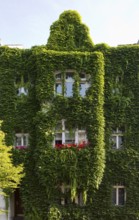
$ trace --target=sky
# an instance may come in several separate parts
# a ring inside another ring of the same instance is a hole
[[[82,18],[82,22],[86,24],[89,28],[91,37],[95,45],[96,44],[101,43],[105,43],[111,46],[115,46],[123,44],[131,44],[136,43],[139,39],[139,0],[0,0],[0,37],[2,45],[9,44],[22,44],[26,48],[30,48],[36,45],[45,45],[49,36],[50,32],[50,27],[54,21],[58,20],[60,14],[66,10],[76,10],[80,14]]]

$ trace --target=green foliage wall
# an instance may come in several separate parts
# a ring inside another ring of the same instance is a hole
[[[103,53],[105,64],[105,95],[104,112],[106,124],[105,129],[106,167],[102,182],[98,190],[94,190],[94,180],[89,180],[91,184],[87,185],[87,173],[95,174],[94,167],[94,156],[96,152],[95,163],[99,169],[96,169],[97,175],[102,178],[104,166],[104,145],[98,142],[104,139],[91,134],[103,132],[104,121],[103,114],[103,99],[99,98],[98,94],[102,94],[103,82],[99,77],[103,76],[98,72],[103,70],[103,56],[99,53],[74,53],[47,51],[42,51],[38,48],[33,50],[31,59],[35,60],[36,70],[35,88],[36,98],[39,107],[34,120],[36,131],[36,146],[31,155],[33,159],[32,167],[27,162],[27,176],[26,181],[31,183],[23,191],[26,214],[28,217],[29,213],[35,214],[36,212],[40,214],[40,219],[47,218],[47,213],[51,203],[51,208],[55,204],[63,219],[87,219],[91,218],[96,219],[135,219],[138,215],[138,158],[138,100],[138,50],[138,46],[128,47],[111,48],[101,45],[94,49]],[[61,120],[63,117],[67,119],[69,126],[84,124],[88,131],[88,137],[91,143],[90,150],[86,149],[79,152],[73,151],[71,155],[62,151],[58,152],[51,148],[51,142],[53,138],[53,132],[52,127],[55,126],[57,120]],[[92,74],[92,86],[89,91],[86,98],[80,98],[78,92],[73,98],[55,97],[53,91],[55,81],[53,72],[58,69],[65,71],[67,69],[73,69],[73,65],[77,73],[82,71]],[[73,204],[66,207],[59,206],[57,200],[60,196],[59,190],[54,187],[58,180],[69,181],[69,175],[72,185],[76,188],[75,183],[84,190],[88,185],[87,192],[88,198],[85,207],[77,207]],[[126,187],[127,201],[125,207],[116,207],[112,205],[112,185],[123,181]],[[111,149],[111,143],[110,138],[113,127],[124,127],[125,131],[125,141],[123,150],[116,151]],[[116,94],[113,90],[117,87],[116,80],[116,76],[121,77],[121,81],[118,85],[120,91]],[[63,155],[68,164],[63,170],[60,159]],[[79,182],[73,181],[77,179],[76,172],[80,174]],[[32,173],[34,180],[30,182],[29,177]],[[32,200],[32,206],[29,206],[28,199]],[[99,126],[99,119],[100,119],[103,126]],[[77,160],[80,167],[77,170]],[[41,199],[46,202],[41,204]],[[36,184],[36,180],[40,185]],[[94,149],[94,142],[96,147]],[[91,126],[92,124],[97,126]]]
[[[26,219],[64,219],[68,220],[73,219],[87,220],[91,219],[98,220],[121,220],[119,219],[135,220],[139,215],[139,175],[138,171],[139,157],[139,85],[139,46],[127,46],[112,48],[106,45],[93,45],[88,37],[88,30],[84,28],[83,35],[79,34],[83,27],[80,21],[80,17],[74,12],[69,11],[61,15],[59,20],[51,26],[51,34],[47,46],[35,47],[29,50],[10,49],[5,47],[0,47],[0,119],[4,120],[3,130],[7,133],[6,142],[13,145],[14,133],[23,131],[30,134],[30,146],[27,152],[14,150],[14,159],[17,164],[24,160],[26,174],[21,189]],[[67,120],[69,128],[84,126],[86,128],[89,142],[89,147],[79,151],[76,149],[64,149],[59,151],[51,147],[54,136],[54,128],[58,122],[63,118]],[[54,92],[55,78],[54,74],[58,69],[64,75],[67,69],[73,70],[75,81],[73,91],[73,97],[55,96]],[[82,207],[72,204],[65,206],[59,205],[59,198],[62,196],[58,186],[63,183],[71,185],[71,197],[74,198],[77,191],[78,187],[82,190],[86,204]],[[112,205],[112,185],[123,182],[126,188],[127,200],[125,206],[121,207]],[[117,127],[124,129],[124,145],[122,150],[113,150],[110,138],[112,134],[112,130]],[[90,76],[91,87],[87,91],[86,97],[80,97],[78,86],[80,73],[84,72]],[[20,86],[23,78],[28,78],[27,82],[23,82],[23,85],[28,88],[28,95],[17,96],[17,90]],[[71,24],[67,29],[66,25],[61,29],[63,22],[67,22]],[[73,34],[70,39],[66,40],[65,36],[69,36],[68,32]],[[56,33],[60,34],[58,39]],[[76,36],[80,36],[79,41]]]
[[[15,83],[16,75],[19,71],[21,62],[21,52],[18,50],[12,50],[8,48],[1,47],[0,50],[0,107],[1,109],[0,114],[0,118],[4,121],[3,126],[3,130],[9,135],[7,136],[6,137],[7,143],[10,144],[13,142],[14,122],[15,114],[16,102],[15,104],[16,96]]]
[[[36,144],[32,150],[32,157],[34,161],[34,164],[31,171],[40,184],[39,189],[34,186],[34,182],[31,181],[27,187],[26,191],[31,201],[31,207],[27,202],[26,213],[27,216],[35,206],[38,214],[41,208],[39,203],[36,204],[36,191],[43,196],[47,206],[56,202],[60,197],[60,193],[59,188],[62,183],[70,184],[71,188],[71,195],[74,199],[76,195],[77,188],[81,188],[84,195],[84,200],[86,200],[88,189],[90,189],[93,193],[98,188],[103,176],[105,164],[104,133],[103,101],[104,101],[103,91],[104,85],[104,63],[103,56],[100,52],[92,53],[62,52],[64,53],[44,50],[40,52],[38,49],[33,50],[33,55],[35,56],[37,68],[35,84],[36,98],[40,106],[40,110],[36,112],[36,116],[34,117],[34,121],[36,129],[35,140],[36,138]],[[54,128],[57,122],[63,118],[67,120],[68,128],[73,128],[79,126],[85,126],[88,132],[88,137],[90,144],[90,148],[79,151],[76,149],[67,149],[59,151],[52,147],[52,142],[54,138]],[[78,83],[75,82],[74,93],[73,97],[68,98],[63,96],[55,96],[54,91],[54,83],[55,85],[54,73],[58,70],[64,72],[68,69],[72,69],[75,73],[75,75],[85,72],[90,75],[91,86],[86,97],[82,98],[79,94],[77,87]],[[44,213],[48,210],[44,210],[43,217],[44,218]],[[27,174],[29,171],[27,165]],[[27,181],[28,176],[24,181]],[[32,186],[35,191],[32,191]],[[44,190],[46,193],[44,196]]]
[[[50,28],[50,35],[48,39],[47,46],[47,48],[51,50],[62,51],[91,51],[94,45],[89,35],[89,30],[87,26],[81,22],[81,16],[76,12],[78,11],[69,10],[64,12],[59,16],[59,19],[52,24]]]

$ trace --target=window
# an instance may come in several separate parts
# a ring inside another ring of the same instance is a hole
[[[73,73],[72,72],[68,72],[66,73],[65,86],[65,95],[66,97],[70,97],[73,96],[73,83],[74,85]]]
[[[113,130],[112,139],[111,137],[112,141],[112,148],[115,149],[121,149],[123,146],[124,139],[123,134],[123,130],[116,128],[116,130]]]
[[[56,94],[62,94],[62,75],[63,74],[60,73],[56,74],[55,78],[56,76],[56,81],[55,90]]]
[[[126,194],[125,187],[122,185],[115,185],[114,187],[113,185],[112,194],[112,201],[113,205],[121,206],[125,204],[126,200]]]
[[[81,206],[85,205],[84,204],[83,199],[83,193],[79,190],[77,190],[77,194],[74,200],[72,202],[71,197],[70,186],[63,186],[62,184],[61,191],[63,195],[63,197],[62,197],[60,202],[62,206],[63,205],[74,204]]]
[[[28,93],[28,89],[23,87],[18,88],[18,91],[17,92],[19,96],[22,94],[27,95]]]
[[[81,79],[80,85],[80,89],[79,87],[80,91],[79,94],[80,92],[80,96],[84,97],[86,94],[87,89],[91,86],[90,85],[87,81],[86,76],[87,75],[83,73],[81,74],[80,75],[80,81]]]
[[[55,131],[55,145],[62,144],[77,144],[84,143],[88,140],[87,139],[86,131],[82,129],[80,131],[77,127],[77,129],[74,129],[70,132],[66,127],[66,122],[63,118],[63,120],[57,124]]]
[[[75,140],[73,132],[69,132],[66,128],[65,124],[65,120],[63,120],[57,124],[55,134],[55,145],[60,144],[70,144],[75,143]]]
[[[55,89],[57,94],[62,94],[62,84],[60,83],[56,83],[56,88]]]
[[[86,83],[80,83],[80,94],[83,98],[86,94],[86,92],[90,86],[89,83],[85,82]]]
[[[61,73],[57,73],[55,76],[56,81],[55,88],[55,93],[57,94],[61,94],[61,96],[64,90],[64,96],[68,97],[72,97],[73,95],[73,83],[74,85],[73,71],[67,71],[65,74],[65,80]],[[64,87],[64,88],[61,87],[65,86]]]
[[[62,75],[61,73],[57,72],[55,76],[56,81],[55,88],[55,93],[57,94],[59,94],[63,95],[62,94],[67,97],[72,97],[73,95],[73,85],[75,81],[74,78],[74,71],[72,70],[67,70],[65,74]],[[82,73],[80,75],[79,92],[80,96],[84,97],[86,94],[86,92],[90,85],[87,81],[86,78],[86,74]]]
[[[20,96],[22,94],[27,95],[28,93],[28,89],[26,88],[27,86],[28,80],[28,76],[21,75],[16,77],[16,82],[15,82],[17,90],[17,95]]]
[[[112,93],[116,95],[120,93],[121,87],[122,77],[120,76],[116,76],[113,89],[112,88]]]
[[[28,146],[28,139],[29,135],[26,133],[17,133],[15,136],[15,147],[19,147],[23,146],[26,147]]]

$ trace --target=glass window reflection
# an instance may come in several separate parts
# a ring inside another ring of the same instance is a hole
[[[62,87],[61,83],[56,83],[56,89],[55,89],[57,94],[62,94]]]

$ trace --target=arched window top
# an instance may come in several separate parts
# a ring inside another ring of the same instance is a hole
[[[73,74],[75,73],[72,72],[66,72],[65,77],[66,82],[74,82]]]
[[[75,70],[73,69],[69,69],[65,70],[64,71],[62,70],[55,71],[54,75],[55,73],[55,78],[58,79],[62,79],[62,75],[65,75],[66,77],[66,78],[70,76],[71,74],[73,76],[75,72]]]
[[[57,73],[55,76],[56,80],[61,80],[62,78],[62,74],[61,73]]]
[[[55,72],[55,79],[58,80],[62,80],[62,75],[65,75],[65,80],[70,80],[74,78],[74,73],[75,75],[76,70],[72,69],[66,69],[68,70],[60,71],[60,70]],[[79,73],[80,80],[83,81],[87,80],[87,78],[88,78],[86,73],[84,72],[80,72],[82,73]]]
[[[81,81],[85,81],[86,79],[86,74],[82,72],[80,75],[80,77]]]

